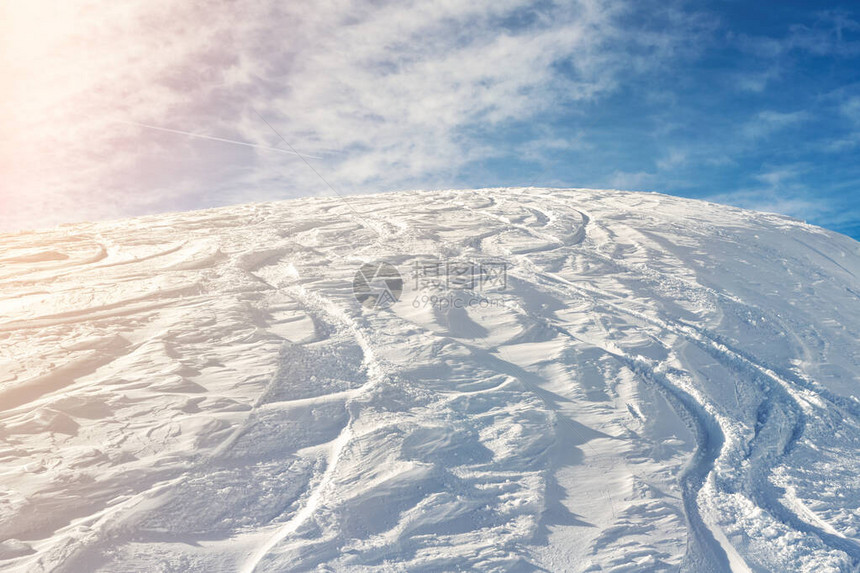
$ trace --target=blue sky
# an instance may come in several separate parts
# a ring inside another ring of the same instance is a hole
[[[369,1],[193,3],[169,0],[69,3],[23,1],[4,4],[0,70],[6,96],[0,108],[0,228],[10,230],[97,219],[332,193],[304,164],[291,155],[261,147],[286,147],[260,118],[264,117],[344,194],[390,190],[531,185],[649,190],[792,215],[860,239],[860,11],[850,3],[778,2],[636,2],[588,0],[562,3],[509,0],[395,2]],[[145,125],[252,143],[255,148],[154,130]]]

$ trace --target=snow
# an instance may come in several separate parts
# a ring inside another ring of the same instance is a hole
[[[860,243],[786,217],[655,194],[530,188],[383,194],[256,204],[3,235],[0,250],[0,569],[12,571],[661,571],[860,571]],[[411,271],[428,260],[507,264],[505,285],[422,289]],[[392,263],[403,275],[403,293],[390,307],[367,308],[352,295],[353,277],[362,264],[377,261]]]

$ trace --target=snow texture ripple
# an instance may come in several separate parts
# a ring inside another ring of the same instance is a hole
[[[0,250],[0,569],[11,571],[174,571],[178,572],[347,571],[859,571],[860,559],[860,243],[793,219],[656,194],[531,188],[399,193],[348,198],[312,198],[2,235]],[[375,262],[389,263],[404,277],[398,301],[376,307],[356,301],[352,288],[357,269]],[[421,264],[503,262],[506,279],[485,290],[471,283],[422,284]]]

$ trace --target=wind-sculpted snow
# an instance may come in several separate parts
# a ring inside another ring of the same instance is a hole
[[[395,194],[250,205],[2,236],[0,251],[0,568],[12,571],[553,571],[860,571],[860,243],[795,220],[660,195],[587,190],[491,189]],[[381,260],[403,275],[402,293],[392,306],[361,304],[353,294],[353,279],[362,265]],[[505,271],[489,284],[451,281],[452,267],[478,269],[483,263]]]

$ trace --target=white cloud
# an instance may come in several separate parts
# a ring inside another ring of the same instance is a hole
[[[813,220],[831,221],[832,211],[825,203],[800,195],[781,195],[771,190],[749,189],[731,193],[715,195],[706,198],[710,201],[726,204],[762,212],[782,214],[806,221]]]
[[[779,166],[767,166],[753,178],[763,185],[730,192],[708,196],[708,200],[763,212],[784,214],[803,220],[814,220],[821,224],[835,224],[840,214],[832,202],[816,196],[816,192],[803,182],[803,175],[808,172],[810,166],[802,164],[788,164]]]
[[[840,112],[856,127],[860,128],[860,96],[854,96],[848,98],[840,104]]]
[[[666,155],[661,159],[657,161],[657,168],[662,171],[672,170],[685,164],[688,159],[688,152],[678,149],[670,149]]]
[[[797,165],[770,169],[768,168],[755,176],[755,179],[766,184],[772,188],[777,188],[790,181],[796,180],[804,171],[802,167]]]
[[[59,12],[51,0],[33,0],[25,10],[12,10],[10,27],[27,31],[11,39],[0,72],[14,80],[0,116],[9,131],[0,146],[0,164],[6,176],[0,190],[0,226],[51,224],[72,214],[100,217],[328,191],[301,162],[279,154],[130,127],[114,120],[133,121],[268,146],[283,145],[255,113],[261,114],[299,151],[326,158],[314,164],[343,191],[364,191],[411,186],[445,186],[469,163],[513,152],[502,144],[488,146],[479,134],[514,121],[525,122],[561,105],[590,101],[612,92],[630,73],[642,73],[675,57],[692,33],[676,31],[631,34],[618,23],[631,6],[615,0],[582,0],[555,5],[518,0],[379,2],[361,1],[188,3],[169,0],[140,0],[120,3],[85,1],[65,3]]]
[[[608,180],[609,188],[627,190],[645,190],[644,187],[655,180],[655,174],[643,171],[635,172],[614,171]]]
[[[814,18],[788,26],[778,37],[738,35],[730,37],[742,50],[759,58],[772,59],[781,58],[793,52],[804,52],[819,56],[853,57],[860,53],[860,43],[854,37],[856,32],[860,30],[860,23],[837,10],[814,12]]]
[[[756,139],[763,138],[788,127],[801,123],[810,119],[810,114],[805,111],[801,111],[785,113],[770,110],[766,110],[759,113],[754,117],[743,127],[742,131],[745,136],[751,139]]]

